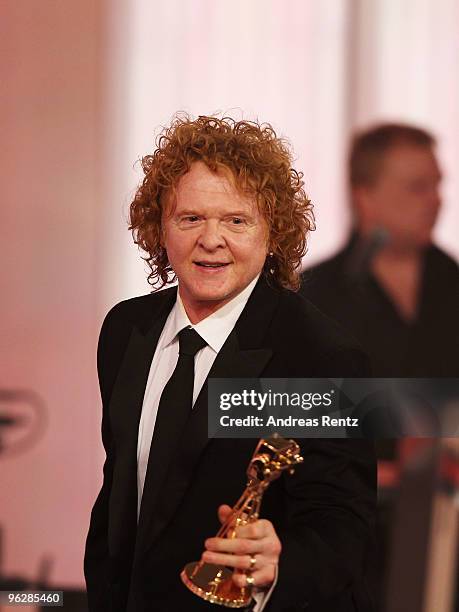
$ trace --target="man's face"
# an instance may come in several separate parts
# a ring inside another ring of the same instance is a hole
[[[380,173],[374,185],[360,189],[360,212],[366,228],[383,227],[389,232],[391,244],[401,248],[422,248],[430,243],[433,229],[441,203],[439,191],[441,175],[435,155],[430,147],[405,145],[397,145],[385,154]]]
[[[170,263],[178,278],[180,294],[190,320],[195,323],[214,312],[242,291],[261,271],[264,265],[268,249],[268,226],[258,207],[254,197],[239,193],[226,175],[210,171],[203,162],[195,162],[187,174],[182,177],[177,185],[175,202],[169,202],[162,220],[163,243]]]

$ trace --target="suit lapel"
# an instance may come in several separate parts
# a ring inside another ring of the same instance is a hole
[[[138,528],[138,551],[148,548],[168,524],[195,475],[195,468],[199,458],[208,443],[207,380],[197,399],[181,438],[178,442],[175,455],[169,467],[164,485],[160,488],[154,480],[154,472],[150,474],[152,482],[145,483],[144,496]],[[256,378],[260,376],[273,353],[272,347],[262,345],[263,341],[279,300],[279,292],[269,287],[261,277],[235,326],[215,360],[208,377],[212,378]]]
[[[151,363],[157,344],[166,320],[176,298],[176,288],[157,294],[155,308],[133,327],[113,391],[109,409],[110,415],[110,423],[115,441],[116,453],[115,471],[110,498],[109,542],[117,551],[128,534],[128,525],[135,529],[137,518],[137,452],[138,430],[145,389]]]

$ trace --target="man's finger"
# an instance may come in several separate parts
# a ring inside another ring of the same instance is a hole
[[[223,504],[218,509],[218,517],[221,523],[223,524],[227,519],[232,512],[233,511],[231,507],[229,505]]]
[[[269,521],[265,520],[257,520],[257,521],[250,523],[246,525],[238,526],[236,529],[236,536],[242,538],[257,539],[269,536],[274,532],[272,525]]]
[[[205,546],[208,551],[213,552],[218,552],[229,553],[239,555],[250,555],[262,552],[266,544],[263,540],[256,539],[252,540],[243,538],[235,538],[231,539],[214,537],[215,538],[210,538],[205,541]]]
[[[274,565],[265,565],[262,569],[250,573],[254,581],[252,586],[259,587],[266,587],[270,586],[273,582],[275,578],[276,574],[276,570]],[[247,574],[236,571],[234,572],[232,577],[233,581],[238,587],[242,588],[247,586]]]
[[[241,570],[249,570],[251,563],[251,557],[247,555],[235,555],[228,553],[211,552],[205,551],[202,556],[202,560],[207,563],[210,563],[216,565],[222,565]],[[257,557],[257,565],[261,566],[267,562],[259,554]]]

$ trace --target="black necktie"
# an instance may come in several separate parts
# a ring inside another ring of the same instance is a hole
[[[153,471],[158,462],[164,462],[168,465],[192,408],[192,404],[194,381],[194,358],[197,352],[207,344],[204,340],[194,329],[188,327],[179,332],[179,356],[176,366],[161,395],[150,451],[147,470],[150,470],[151,463]]]

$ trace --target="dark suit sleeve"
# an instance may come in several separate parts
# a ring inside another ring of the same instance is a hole
[[[367,595],[363,578],[369,550],[373,540],[373,526],[376,503],[376,463],[372,442],[364,439],[304,439],[301,444],[304,463],[296,469],[294,476],[287,475],[281,480],[285,490],[287,519],[285,528],[278,533],[282,545],[278,581],[265,612],[278,612],[282,610],[342,610],[343,598],[349,602],[345,609],[367,612],[373,608]],[[332,376],[351,377],[366,377],[370,372],[366,356],[358,350],[350,349],[330,356],[325,368]]]
[[[113,473],[114,450],[110,430],[108,411],[108,405],[110,394],[110,388],[107,369],[107,355],[109,338],[110,321],[113,315],[112,311],[107,316],[103,324],[99,339],[97,354],[97,363],[99,382],[103,406],[102,425],[102,439],[106,455],[103,471],[103,484],[92,510],[89,530],[86,542],[84,566],[89,608],[89,612],[104,612],[109,610],[109,563],[108,540],[108,509]]]

